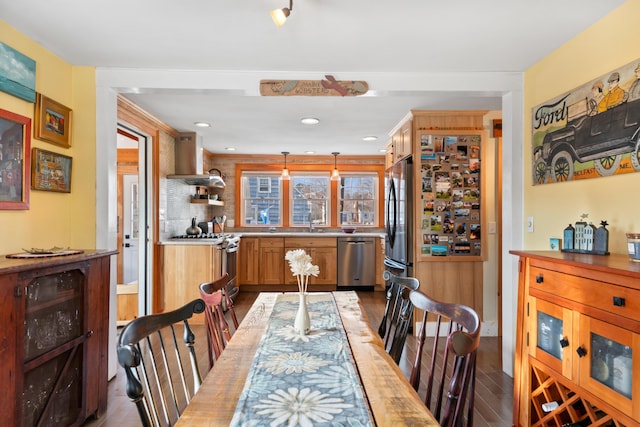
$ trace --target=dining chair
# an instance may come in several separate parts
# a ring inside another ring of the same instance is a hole
[[[422,311],[421,326],[417,336],[416,357],[411,371],[410,382],[416,391],[420,390],[423,355],[426,359],[426,381],[425,404],[439,421],[442,426],[473,426],[473,417],[475,390],[476,356],[480,338],[480,321],[476,312],[465,305],[435,301],[424,293],[417,290],[411,291],[409,297],[415,308]],[[444,340],[444,348],[439,352],[439,344]],[[427,340],[427,328],[431,338]]]
[[[207,332],[207,338],[209,346],[209,369],[211,369],[215,361],[220,355],[233,335],[224,313],[224,308],[229,313],[234,326],[234,332],[238,327],[238,322],[232,300],[228,294],[226,287],[228,283],[229,277],[228,273],[224,273],[221,277],[211,282],[206,282],[199,285],[199,289],[201,297],[205,302],[207,306],[205,313],[205,321]]]
[[[385,310],[378,331],[379,334],[384,341],[385,349],[396,363],[400,362],[407,336],[410,329],[413,317],[413,305],[409,299],[409,291],[418,289],[420,285],[418,279],[411,277],[404,277],[396,275],[388,271],[383,271],[383,277],[387,285]]]
[[[123,368],[126,376],[126,392],[131,401],[135,403],[143,426],[169,426],[175,423],[202,383],[202,379],[196,356],[195,346],[195,335],[188,321],[195,313],[204,313],[206,305],[203,300],[197,299],[177,309],[163,313],[141,316],[128,323],[121,332],[117,346],[118,361]],[[176,334],[182,334],[182,340],[177,339]]]

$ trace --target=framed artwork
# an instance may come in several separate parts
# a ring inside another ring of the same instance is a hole
[[[0,108],[0,209],[9,210],[29,210],[29,200],[30,178],[29,170],[30,158],[31,128],[31,119]]]
[[[32,189],[37,190],[71,193],[71,178],[72,158],[64,155],[36,148],[33,148],[31,175]]]
[[[36,73],[36,62],[32,59],[19,52],[7,45],[0,42],[0,91],[2,91],[31,103],[35,103],[36,95],[35,89]]]
[[[65,106],[39,93],[36,98],[35,125],[35,137],[54,144],[67,148],[71,147],[71,118],[72,110]]]
[[[603,177],[629,173],[640,172],[640,143],[637,136],[640,132],[640,58],[621,67],[613,69],[568,92],[535,106],[532,111],[532,159],[533,185],[539,185]]]

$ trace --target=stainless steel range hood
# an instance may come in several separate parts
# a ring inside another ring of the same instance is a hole
[[[213,188],[224,188],[225,184],[221,172],[217,169],[211,169],[207,173],[203,173],[203,148],[199,142],[195,132],[179,133],[175,140],[175,174],[166,176],[169,179],[179,179],[190,185],[205,186]]]

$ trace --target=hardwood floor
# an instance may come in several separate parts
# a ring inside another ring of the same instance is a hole
[[[494,427],[511,426],[512,412],[513,386],[512,378],[503,373],[501,367],[501,341],[499,337],[482,337],[477,361],[475,414],[474,423],[476,427],[490,426]],[[84,426],[97,427],[131,427],[140,425],[139,419],[135,407],[126,395],[125,388],[125,378],[123,372],[120,368],[115,378],[109,383],[108,396],[108,408],[106,413],[98,419],[88,421]],[[370,322],[376,330],[383,314],[385,301],[383,292],[359,292],[360,299]],[[249,292],[241,292],[238,296],[235,306],[237,316],[240,321],[249,309],[257,294]],[[401,369],[408,377],[415,352],[415,338],[408,336],[405,352],[400,362]],[[198,354],[201,361],[200,366],[206,369],[206,345],[199,347],[204,350]],[[203,328],[197,332],[199,341],[206,340]]]

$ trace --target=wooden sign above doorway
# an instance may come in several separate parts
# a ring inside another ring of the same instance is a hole
[[[319,80],[260,80],[260,94],[263,96],[357,96],[365,94],[368,90],[368,84],[364,81],[339,81],[330,75],[325,75],[325,79]]]

